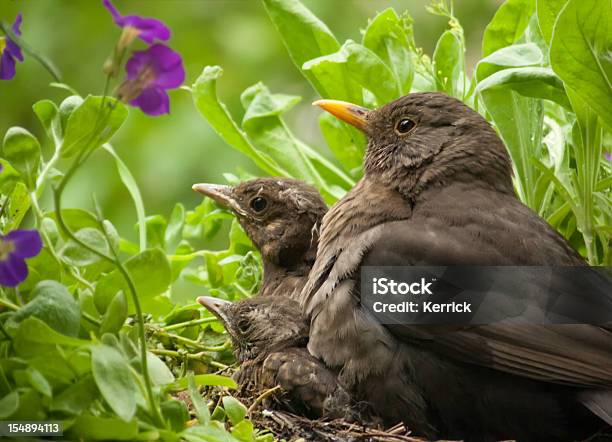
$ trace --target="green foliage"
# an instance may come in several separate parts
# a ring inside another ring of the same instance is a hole
[[[0,234],[19,228],[37,228],[45,245],[39,256],[28,260],[29,276],[17,289],[0,288],[2,334],[0,338],[0,419],[52,419],[62,421],[68,437],[89,440],[247,441],[271,439],[252,427],[246,407],[231,395],[237,383],[216,371],[234,362],[225,333],[214,317],[194,303],[195,296],[207,294],[235,301],[256,293],[261,283],[261,260],[236,219],[207,199],[194,207],[178,203],[160,214],[145,213],[144,195],[122,152],[109,144],[129,116],[125,106],[109,97],[70,95],[59,104],[46,98],[31,106],[46,139],[20,127],[9,128],[3,140],[0,179]],[[611,149],[610,3],[596,1],[506,0],[484,31],[481,59],[473,66],[466,66],[464,31],[448,1],[433,1],[428,11],[446,19],[449,28],[442,32],[430,57],[414,44],[412,16],[386,8],[365,24],[362,39],[339,42],[330,29],[298,0],[261,0],[297,68],[318,95],[375,107],[413,91],[443,90],[477,110],[497,129],[513,160],[517,195],[569,240],[593,265],[612,264],[610,251],[612,166],[602,155]],[[272,91],[256,77],[249,80],[250,87],[229,99],[242,105],[243,115],[234,117],[216,94],[222,68],[206,66],[191,89],[196,110],[229,146],[251,160],[264,174],[296,177],[314,184],[331,204],[359,180],[366,139],[355,129],[325,114],[318,119],[328,150],[324,151],[302,140],[286,121],[301,97]],[[63,208],[61,195],[94,152],[98,159],[110,159],[114,176],[130,197],[138,234],[138,245],[106,218],[94,197],[91,206]],[[238,170],[224,176],[231,185],[250,175]],[[228,236],[224,250],[213,249],[210,242],[218,235]],[[189,409],[176,395],[187,389],[193,405]]]

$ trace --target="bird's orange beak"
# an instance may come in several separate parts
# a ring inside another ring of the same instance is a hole
[[[246,215],[240,204],[235,199],[233,195],[233,189],[231,186],[203,183],[201,183],[192,185],[193,190],[210,198],[222,206],[233,211],[239,215]]]
[[[364,132],[367,132],[368,125],[367,116],[370,111],[366,108],[347,102],[335,100],[322,99],[313,102],[313,105],[318,106],[343,121],[355,127]]]
[[[225,311],[225,307],[232,302],[224,300],[218,298],[205,296],[197,297],[197,302],[203,306],[220,320],[227,329],[227,325],[229,321]]]

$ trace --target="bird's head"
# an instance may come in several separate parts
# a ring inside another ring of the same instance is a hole
[[[512,192],[510,159],[503,143],[485,119],[460,101],[445,94],[428,92],[409,94],[374,110],[369,110],[353,104],[332,100],[319,100],[314,103],[344,121],[363,131],[368,136],[368,145],[364,167],[366,174],[374,174],[402,186],[403,177],[407,179],[412,187],[429,183],[450,180],[483,181],[501,190]]]
[[[313,187],[299,180],[273,177],[249,180],[234,187],[230,186],[210,184],[194,184],[193,189],[216,201],[220,205],[230,210],[237,216],[240,223],[253,243],[260,251],[265,260],[287,269],[291,269],[314,257],[316,253],[317,235],[318,228],[327,208],[319,192]]]
[[[231,339],[237,359],[241,361],[250,360],[260,357],[264,357],[274,351],[291,346],[301,346],[307,343],[309,331],[309,322],[302,313],[299,305],[296,301],[283,297],[257,297],[236,302],[231,302],[212,297],[200,297],[196,300],[218,318],[223,324]]]

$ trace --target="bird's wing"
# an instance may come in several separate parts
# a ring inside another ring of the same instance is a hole
[[[612,386],[612,332],[602,327],[583,325],[496,325],[483,326],[391,325],[387,327],[391,333],[402,340],[424,345],[440,354],[469,363],[477,364],[521,376],[545,381],[586,387],[599,386]],[[469,228],[471,223],[465,221],[452,223],[440,218],[432,218],[427,223],[417,217],[399,222],[387,223],[369,247],[360,264],[364,266],[452,265],[509,265],[525,259],[525,257],[513,259],[516,253],[528,254],[531,247],[564,253],[564,247],[558,244],[554,235],[540,235],[537,231],[526,237],[525,225],[517,223],[512,215],[501,218],[492,211],[481,214],[479,226],[494,225],[493,232]],[[531,262],[521,264],[546,265],[536,252]],[[515,245],[513,251],[510,243],[513,237]],[[568,263],[574,262],[570,253]]]

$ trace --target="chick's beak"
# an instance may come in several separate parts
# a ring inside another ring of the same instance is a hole
[[[370,111],[366,108],[347,102],[335,100],[322,99],[313,102],[313,105],[318,106],[345,122],[352,125],[362,131],[367,133],[368,125],[367,116]]]
[[[205,296],[197,297],[197,302],[203,306],[220,320],[227,329],[228,319],[224,307],[232,302],[224,300],[218,298]]]
[[[201,183],[192,185],[193,190],[210,198],[222,206],[231,210],[240,215],[245,215],[244,211],[240,205],[235,199],[233,195],[233,189],[231,186],[203,183]]]

